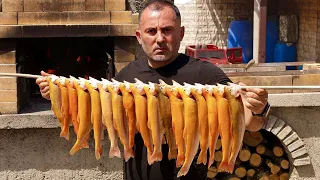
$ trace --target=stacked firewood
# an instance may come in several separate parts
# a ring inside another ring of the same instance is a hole
[[[218,173],[217,168],[220,164],[222,155],[220,139],[219,139],[216,147],[215,156],[215,161],[213,165],[209,168],[208,175],[208,179],[239,180],[243,179],[248,180],[289,180],[290,162],[281,144],[277,138],[267,131],[262,130],[259,132],[245,132],[242,148],[237,159],[233,174],[226,174]]]

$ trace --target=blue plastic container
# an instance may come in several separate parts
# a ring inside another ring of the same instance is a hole
[[[244,63],[248,63],[253,57],[253,22],[248,20],[235,20],[233,21],[232,21],[228,29],[228,41],[227,46],[228,48],[241,47],[242,49],[242,53],[243,61]]]
[[[279,22],[276,20],[268,20],[266,26],[266,54],[265,61],[266,63],[273,62],[274,62],[274,53],[275,47],[278,41],[279,37]]]
[[[274,62],[296,62],[297,58],[297,52],[295,44],[289,43],[277,43],[275,47],[274,54]],[[292,70],[296,69],[296,67],[287,67],[287,70]]]

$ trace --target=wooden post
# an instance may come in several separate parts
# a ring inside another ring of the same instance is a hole
[[[266,29],[267,9],[267,0],[254,0],[254,33],[253,52],[253,59],[254,59],[256,63],[265,63],[266,51]]]

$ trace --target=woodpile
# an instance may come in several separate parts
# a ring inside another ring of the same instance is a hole
[[[215,154],[215,161],[208,171],[208,179],[213,179],[235,180],[239,179],[252,180],[288,180],[290,177],[289,173],[290,169],[290,162],[281,143],[277,137],[270,133],[264,130],[257,132],[245,132],[242,148],[237,159],[233,174],[218,173],[217,168],[221,161],[221,147],[217,146]]]

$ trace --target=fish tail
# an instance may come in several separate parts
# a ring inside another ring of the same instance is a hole
[[[178,155],[177,158],[176,163],[176,167],[181,167],[183,164],[185,160],[185,156],[183,153],[182,155]]]
[[[118,146],[112,146],[110,147],[109,156],[111,158],[116,157],[121,158],[121,154],[120,150]]]
[[[101,157],[102,151],[102,147],[100,146],[101,147],[97,147],[95,150],[95,156],[98,161]]]
[[[78,139],[72,148],[69,152],[69,155],[73,156],[75,154],[80,150],[81,146],[79,143]]]
[[[171,160],[172,159],[176,159],[177,157],[177,150],[171,150],[170,148],[168,155],[168,159]]]
[[[124,153],[124,158],[127,163],[130,158],[134,158],[134,154],[132,149],[128,148],[125,148]]]
[[[208,164],[208,167],[209,169],[214,162],[214,156],[212,157],[210,156]]]
[[[227,170],[227,172],[232,173],[233,173],[234,169],[235,163],[228,163]]]
[[[179,171],[177,175],[177,177],[185,176],[188,172],[189,170],[188,166],[187,166],[184,164]]]
[[[89,134],[84,140],[82,144],[82,145],[81,149],[82,148],[88,149],[89,147],[88,138],[89,140]]]
[[[150,151],[148,150],[147,154],[148,164],[151,165],[155,162],[151,161],[152,151]]]
[[[150,160],[153,162],[157,162],[162,160],[163,155],[161,151],[159,152],[155,152],[151,155]]]
[[[221,162],[218,168],[218,172],[226,172],[231,173],[231,171],[230,171],[228,162],[222,161],[224,162]]]
[[[60,137],[64,137],[68,142],[70,138],[70,135],[69,128],[63,128],[60,134]]]
[[[197,164],[199,164],[203,163],[205,166],[207,163],[207,151],[201,150],[197,160]]]

